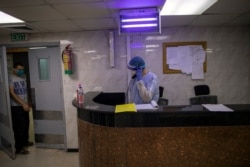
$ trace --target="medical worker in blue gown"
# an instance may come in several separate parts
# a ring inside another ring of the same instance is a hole
[[[128,103],[143,104],[147,103],[151,103],[152,100],[156,102],[157,104],[159,97],[159,89],[157,75],[147,70],[146,67],[145,62],[142,57],[138,56],[134,56],[129,62],[127,66],[127,68],[131,70],[132,76],[132,78],[129,84],[128,91],[128,100],[127,98]]]

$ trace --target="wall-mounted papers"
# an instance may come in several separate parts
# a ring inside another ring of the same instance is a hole
[[[157,110],[159,108],[158,104],[154,101],[152,100],[150,103],[146,104],[136,104],[136,108],[138,111],[141,110]]]
[[[128,112],[136,112],[137,111],[136,108],[135,103],[128,103],[130,104],[126,104],[116,105],[115,109],[115,113]]]
[[[184,74],[191,75],[192,80],[193,79],[204,79],[204,72],[206,72],[206,41],[193,41],[189,42],[169,42],[163,43],[163,73],[166,74],[178,74],[182,73]]]
[[[222,104],[202,104],[202,106],[203,106],[209,110],[209,111],[220,112],[233,112],[233,110],[229,108]]]
[[[192,79],[204,79],[203,66],[204,61],[205,63],[205,52],[201,45],[188,45],[186,46],[180,46],[170,47],[166,48],[167,58],[167,62],[166,62],[169,66],[170,69],[177,70],[181,70],[182,73],[188,74],[192,74]]]

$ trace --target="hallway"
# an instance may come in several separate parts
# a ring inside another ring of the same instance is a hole
[[[1,150],[0,151],[0,166],[3,167],[54,167],[79,167],[79,165],[78,152],[66,152],[63,150],[51,149],[37,148],[34,146],[28,148],[30,154],[26,155],[22,155],[18,154],[17,155],[15,160],[12,159],[6,154]]]

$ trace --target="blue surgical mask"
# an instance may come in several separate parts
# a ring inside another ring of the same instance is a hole
[[[20,77],[22,77],[24,74],[24,70],[22,69],[18,69],[16,72],[16,74]]]

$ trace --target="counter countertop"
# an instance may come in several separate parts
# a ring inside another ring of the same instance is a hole
[[[250,125],[250,104],[226,104],[224,105],[235,111],[232,112],[214,112],[209,111],[201,105],[191,105],[169,106],[162,106],[156,111],[143,111],[131,112],[115,113],[115,106],[102,104],[97,103],[92,100],[102,92],[89,92],[85,94],[85,99],[84,104],[77,104],[75,100],[72,101],[73,106],[77,108],[78,118],[91,123],[99,125],[114,127],[165,127],[194,126],[233,126]]]

